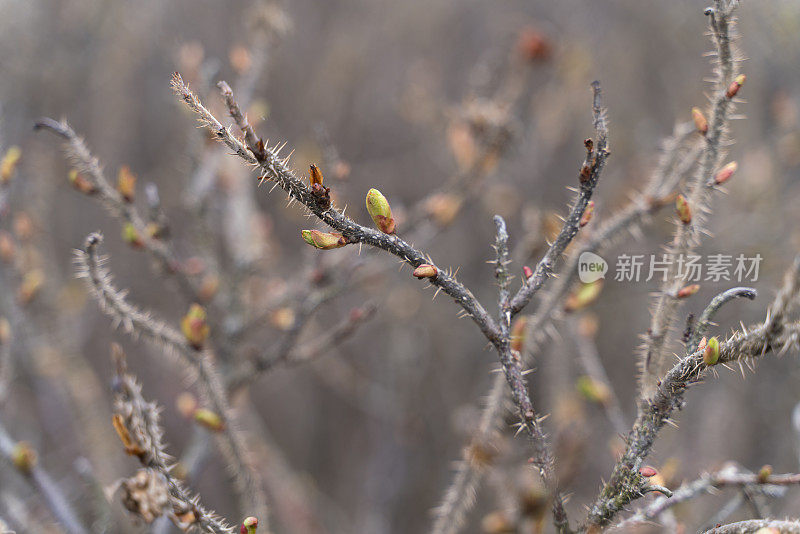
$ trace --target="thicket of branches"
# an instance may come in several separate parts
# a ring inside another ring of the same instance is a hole
[[[404,304],[393,289],[374,281],[398,262],[402,274],[434,298],[450,299],[464,321],[457,326],[481,333],[474,351],[497,362],[489,391],[467,418],[468,441],[432,507],[431,534],[469,532],[477,495],[491,502],[480,526],[486,533],[555,531],[559,533],[693,528],[711,532],[800,532],[800,520],[771,516],[770,505],[800,483],[800,474],[730,462],[681,483],[649,459],[666,426],[678,424],[691,387],[711,388],[722,369],[754,370],[757,361],[797,351],[800,334],[800,255],[787,266],[773,299],[748,287],[727,287],[702,304],[700,289],[673,262],[654,296],[641,350],[624,370],[631,383],[639,376],[635,405],[630,409],[608,373],[609,356],[598,349],[598,319],[589,311],[601,295],[602,283],[578,281],[579,258],[586,252],[604,254],[666,214],[672,223],[666,253],[676,257],[696,254],[709,237],[718,197],[738,178],[736,162],[729,159],[731,124],[749,86],[737,41],[736,1],[717,0],[704,13],[712,45],[709,98],[680,118],[650,174],[619,207],[600,207],[606,170],[614,166],[615,109],[606,109],[601,81],[586,80],[586,138],[569,181],[573,198],[557,223],[525,224],[517,236],[503,214],[483,217],[477,205],[491,183],[504,180],[502,162],[516,156],[536,86],[534,72],[552,58],[552,44],[544,32],[522,30],[492,92],[463,101],[448,118],[448,140],[457,171],[408,205],[385,195],[391,171],[374,175],[361,205],[345,206],[340,197],[356,167],[347,162],[323,126],[314,128],[320,156],[305,173],[294,166],[293,149],[269,123],[257,120],[259,83],[291,25],[290,8],[255,2],[245,44],[230,55],[240,74],[235,83],[225,83],[188,47],[169,85],[188,116],[174,119],[187,134],[194,169],[180,188],[183,205],[175,214],[165,207],[155,183],[141,184],[127,165],[111,172],[66,119],[41,118],[34,124],[43,147],[63,152],[73,193],[104,207],[119,233],[105,237],[83,221],[86,238],[75,245],[74,274],[85,283],[82,291],[60,289],[39,236],[36,213],[48,206],[26,182],[28,153],[7,142],[0,167],[0,253],[4,294],[0,327],[0,421],[7,420],[18,376],[33,376],[32,389],[46,388],[50,376],[75,408],[43,407],[53,420],[41,420],[44,438],[53,424],[73,441],[49,446],[45,458],[10,425],[0,423],[0,456],[10,492],[0,492],[0,531],[120,532],[140,528],[210,532],[351,532],[357,530],[318,485],[288,460],[274,426],[260,416],[253,397],[267,375],[339,359],[335,351],[347,345],[379,362],[401,348],[369,320]],[[543,405],[539,390],[548,379],[536,368],[556,340],[579,371],[577,391],[595,409],[612,439],[613,463],[603,447],[581,446],[563,430],[575,422],[562,407]],[[77,333],[87,325],[68,309],[88,293],[129,348],[111,346],[110,401],[96,391]],[[443,239],[463,213],[470,220],[456,229],[466,233],[472,225],[493,225],[494,241],[480,244],[490,256],[494,276],[471,288],[440,256]],[[118,262],[104,254],[105,241],[122,242],[151,260],[148,288],[172,293],[182,316],[149,308],[112,277]],[[289,205],[269,215],[298,223],[288,244],[311,252],[281,271],[274,257],[280,254],[258,197],[281,196]],[[166,358],[176,403],[146,393],[131,368],[148,367],[139,353],[145,347]],[[739,297],[761,303],[763,320],[726,332],[714,322],[722,308]],[[238,515],[223,516],[195,484],[215,457],[227,469],[214,478],[214,489],[233,498]],[[358,376],[370,405],[360,408],[371,417],[395,419],[392,392],[379,382]],[[728,491],[731,500],[705,512],[704,524],[687,524],[678,510],[715,491]],[[170,426],[162,407],[195,426],[182,447],[164,442]],[[315,396],[304,392],[287,397],[292,421],[302,421]],[[50,462],[68,459],[83,481],[76,486],[50,473]],[[123,477],[111,477],[102,460],[132,458]],[[360,371],[345,361],[323,372],[354,377]],[[603,480],[579,472],[588,461],[603,466]],[[180,238],[172,226],[179,218],[191,237]],[[29,499],[15,496],[18,486],[33,490]],[[704,449],[684,452],[703,464]],[[456,379],[436,389],[461,388]],[[733,219],[729,233],[747,221]],[[733,521],[743,510],[751,520]],[[701,313],[687,314],[687,302]],[[723,418],[736,417],[715,406]]]

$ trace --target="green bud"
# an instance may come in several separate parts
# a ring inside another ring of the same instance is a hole
[[[218,414],[208,409],[200,408],[195,411],[194,416],[196,422],[214,432],[221,432],[224,428],[224,423]]]
[[[708,366],[713,366],[718,362],[720,350],[718,338],[712,337],[707,341],[703,356],[704,363]]]
[[[347,240],[340,234],[323,232],[316,230],[302,230],[301,235],[304,241],[315,248],[326,250],[338,248],[345,246],[347,244]]]
[[[366,204],[367,210],[376,225],[383,233],[390,234],[395,233],[395,222],[392,216],[391,208],[386,198],[379,190],[373,188],[369,190],[366,199]]]

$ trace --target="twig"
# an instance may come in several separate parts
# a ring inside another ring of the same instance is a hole
[[[586,142],[587,156],[580,173],[580,186],[579,193],[576,198],[560,232],[544,256],[537,265],[532,277],[525,281],[520,289],[513,298],[509,307],[512,315],[519,313],[531,300],[553,271],[556,261],[576,235],[580,227],[580,221],[593,193],[610,152],[608,152],[608,130],[605,110],[602,106],[602,96],[599,82],[595,81],[592,85],[593,93],[593,104],[592,108],[597,139],[594,143],[588,138]]]
[[[637,419],[628,435],[626,451],[616,464],[611,477],[590,509],[586,527],[604,527],[626,505],[640,496],[644,479],[638,472],[638,468],[651,451],[658,433],[671,417],[675,409],[682,406],[684,393],[689,386],[701,380],[709,366],[704,363],[704,350],[698,350],[679,361],[661,380],[653,396],[643,401]],[[782,323],[771,326],[765,324],[755,325],[734,334],[720,347],[719,358],[716,364],[747,361],[763,356],[769,350],[781,352],[797,345],[800,334],[800,322],[786,324]],[[789,293],[786,287],[798,289],[787,276],[787,283],[770,308],[779,314],[797,298],[797,293]]]
[[[34,461],[24,470],[18,470],[31,485],[39,492],[60,525],[70,534],[88,534],[88,530],[81,522],[61,489],[44,469]],[[4,426],[0,422],[0,456],[12,463],[12,457],[17,444],[8,433]]]
[[[102,240],[101,234],[93,233],[87,237],[84,250],[76,250],[77,275],[86,279],[91,292],[103,311],[113,318],[130,335],[144,337],[169,354],[175,354],[195,373],[212,410],[222,418],[222,430],[215,433],[220,450],[231,470],[240,499],[251,512],[258,515],[266,524],[267,512],[264,494],[253,468],[247,459],[247,454],[242,435],[237,429],[234,414],[229,405],[224,387],[207,354],[192,348],[178,331],[128,303],[121,292],[112,285],[110,273],[102,266],[106,259],[99,256],[97,249]]]
[[[731,28],[734,23],[732,13],[735,3],[727,0],[715,0],[715,7],[706,11],[709,16],[712,36],[716,49],[717,61],[716,78],[707,129],[704,133],[705,143],[699,166],[695,175],[688,185],[686,201],[691,212],[689,223],[677,218],[674,238],[669,251],[673,259],[669,264],[667,276],[657,297],[642,357],[641,391],[643,399],[652,394],[656,380],[669,360],[664,351],[669,330],[677,315],[679,301],[678,292],[684,284],[686,273],[680,273],[678,258],[687,256],[698,246],[702,228],[716,184],[711,178],[721,162],[728,122],[734,106],[727,90],[734,78],[737,63],[731,45]]]
[[[122,350],[115,350],[116,363],[115,392],[115,410],[126,430],[130,443],[126,443],[126,447],[136,447],[128,452],[137,456],[144,466],[158,471],[167,482],[172,500],[172,518],[177,524],[179,516],[191,511],[192,516],[191,525],[200,527],[202,531],[214,534],[229,534],[234,531],[219,516],[200,505],[198,497],[191,496],[187,489],[170,473],[173,466],[162,442],[163,432],[159,423],[159,409],[156,403],[146,401],[141,394],[141,387],[135,377],[127,372],[127,368]]]
[[[637,226],[644,218],[664,205],[660,198],[667,196],[695,162],[699,153],[699,147],[694,148],[682,159],[682,146],[694,128],[688,124],[678,124],[671,138],[665,142],[664,153],[645,190],[618,214],[603,223],[598,230],[585,241],[579,250],[571,252],[560,276],[553,281],[529,324],[527,339],[536,340],[553,323],[558,305],[564,298],[577,277],[577,265],[582,252],[600,252],[610,245],[626,232]],[[441,505],[436,508],[433,534],[449,534],[456,531],[463,523],[464,517],[474,502],[474,495],[481,480],[485,465],[465,459],[459,462],[453,481],[447,489]],[[504,375],[498,373],[493,380],[482,411],[479,425],[472,439],[473,444],[488,443],[501,420],[501,415],[505,410],[504,402],[507,398]],[[528,343],[526,351],[531,352],[533,343]]]
[[[67,157],[80,173],[89,178],[94,188],[93,196],[115,217],[123,223],[132,224],[143,247],[155,258],[163,272],[174,273],[182,292],[189,301],[197,301],[197,292],[193,283],[182,269],[173,251],[162,241],[151,236],[144,219],[134,205],[125,201],[120,193],[107,180],[98,160],[93,156],[84,142],[65,121],[59,122],[49,118],[42,118],[35,122],[35,128],[49,130],[65,140],[64,151]]]
[[[279,157],[277,148],[257,145],[252,147],[247,147],[216,119],[202,104],[198,98],[184,83],[179,74],[175,73],[172,80],[172,87],[190,108],[198,114],[201,124],[210,130],[220,142],[225,144],[246,162],[259,168],[262,173],[261,179],[273,181],[289,195],[290,199],[301,203],[307,210],[333,229],[341,233],[348,244],[362,243],[381,249],[398,257],[414,269],[424,263],[433,264],[431,259],[396,235],[390,235],[358,224],[334,207],[321,205],[311,190],[287,165],[288,160]],[[438,275],[429,282],[453,298],[467,313],[478,326],[487,339],[493,343],[499,340],[499,327],[468,289],[442,269],[437,267]],[[263,154],[265,159],[259,160],[254,154]]]
[[[752,300],[756,298],[757,294],[756,290],[752,288],[742,287],[736,287],[725,291],[714,297],[704,310],[699,318],[689,342],[687,346],[687,352],[694,352],[697,348],[701,340],[706,334],[718,310],[728,302],[736,298],[746,298]]]
[[[789,520],[785,520],[763,519],[765,520],[749,520],[716,527],[706,531],[706,534],[746,534],[760,532],[760,529],[776,529],[771,531],[767,530],[764,532],[776,532],[782,534],[796,534],[800,533],[800,521]]]
[[[717,472],[705,474],[696,480],[685,484],[675,490],[671,498],[660,497],[627,519],[623,523],[627,525],[639,522],[644,522],[656,519],[667,510],[677,505],[695,498],[702,494],[711,492],[716,489],[731,487],[741,488],[763,486],[791,486],[800,485],[800,474],[788,474],[764,476],[754,473],[744,472],[733,464]]]

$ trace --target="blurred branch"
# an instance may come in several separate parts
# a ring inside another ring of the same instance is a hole
[[[684,484],[673,492],[673,497],[658,497],[645,507],[621,523],[616,528],[623,528],[637,523],[655,520],[668,509],[706,493],[711,493],[715,490],[732,487],[742,489],[750,487],[789,486],[800,485],[800,474],[781,474],[777,475],[745,472],[733,464],[717,472],[705,474],[695,481]]]
[[[25,450],[29,445],[14,441],[0,421],[0,453],[5,460],[16,467],[18,472],[38,491],[61,526],[70,534],[89,534],[87,530],[72,508],[64,493],[50,476],[37,462],[33,451]]]
[[[163,433],[159,423],[159,409],[156,403],[146,401],[141,395],[141,387],[133,375],[128,373],[124,355],[118,347],[114,351],[116,367],[114,404],[115,410],[115,426],[129,454],[137,456],[144,466],[155,470],[166,480],[171,498],[171,508],[170,519],[181,528],[186,527],[180,523],[188,523],[188,527],[199,527],[201,531],[213,534],[232,534],[232,528],[213,512],[206,510],[200,503],[198,497],[191,496],[184,486],[171,474],[173,465],[169,460],[162,441]]]
[[[238,495],[250,513],[257,514],[266,523],[267,512],[264,494],[258,481],[258,477],[248,459],[243,437],[237,429],[234,413],[230,407],[222,382],[206,353],[192,347],[180,333],[164,323],[153,318],[151,314],[140,311],[126,301],[123,294],[113,286],[109,272],[102,265],[106,259],[98,255],[97,249],[103,238],[98,234],[91,234],[86,238],[85,249],[76,251],[77,274],[87,280],[90,291],[104,312],[113,318],[130,335],[144,337],[169,354],[176,354],[196,375],[212,410],[221,418],[222,425],[219,432],[215,433],[220,450],[233,476]]]
[[[91,181],[87,194],[95,197],[110,213],[124,224],[130,224],[135,231],[137,240],[155,259],[163,272],[174,274],[185,297],[191,302],[198,300],[194,284],[182,269],[174,253],[163,241],[151,236],[144,219],[133,204],[126,201],[117,189],[108,182],[97,158],[93,156],[84,142],[70,127],[65,121],[59,122],[49,118],[43,118],[36,121],[35,128],[49,130],[65,140],[64,153],[80,174]]]
[[[766,520],[749,520],[716,527],[706,531],[706,534],[748,534],[752,533],[777,534],[796,534],[800,533],[800,521],[764,519]]]

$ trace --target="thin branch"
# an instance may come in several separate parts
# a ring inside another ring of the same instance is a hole
[[[578,360],[584,371],[591,379],[603,385],[608,393],[608,398],[604,399],[601,404],[616,432],[621,435],[625,434],[628,430],[619,399],[610,381],[592,336],[582,330],[575,320],[570,320],[568,325],[577,348]]]
[[[172,80],[172,87],[190,108],[198,114],[200,122],[214,134],[217,140],[225,144],[246,162],[257,167],[262,174],[261,179],[273,181],[289,195],[290,199],[301,203],[307,210],[333,229],[341,233],[348,244],[363,243],[386,251],[398,257],[413,268],[433,263],[429,257],[396,235],[390,235],[358,224],[334,207],[320,203],[309,187],[287,166],[288,158],[279,158],[279,148],[263,146],[260,141],[257,145],[248,147],[219,122],[202,104],[198,98],[184,83],[179,74],[175,73]],[[437,267],[438,275],[428,281],[453,298],[467,313],[478,326],[487,339],[493,343],[498,342],[500,332],[496,323],[468,289],[442,269]]]
[[[703,378],[710,366],[704,362],[704,350],[698,350],[679,361],[660,381],[656,391],[652,397],[642,401],[639,414],[627,438],[626,451],[616,464],[611,477],[590,509],[586,528],[605,527],[616,514],[632,501],[642,496],[641,489],[646,480],[638,473],[638,468],[651,451],[658,433],[670,419],[674,411],[683,405],[683,399],[686,389]],[[733,334],[720,348],[719,358],[715,365],[725,364],[731,362],[747,362],[760,357],[770,350],[780,353],[797,346],[800,338],[800,322],[786,323],[782,322],[777,324],[760,324]],[[794,278],[788,275],[784,287],[770,308],[771,313],[783,314],[783,310],[796,302],[798,285],[793,283]]]
[[[18,470],[23,476],[40,494],[58,522],[69,534],[88,534],[88,529],[84,526],[67,499],[64,493],[52,478],[37,462],[33,461],[25,470]],[[0,422],[0,455],[9,462],[13,462],[12,458],[17,444],[8,433],[4,426]]]
[[[210,534],[231,534],[234,530],[213,512],[207,510],[199,503],[199,496],[192,496],[186,488],[170,473],[175,464],[169,460],[170,456],[166,453],[163,441],[163,432],[160,425],[160,410],[156,403],[146,401],[141,394],[141,387],[135,377],[128,372],[122,351],[118,349],[115,353],[116,364],[115,391],[114,399],[115,413],[120,417],[131,443],[125,443],[129,453],[137,455],[143,466],[156,470],[166,480],[172,500],[171,504],[173,509],[170,517],[174,522],[179,523],[178,517],[191,511],[191,524]]]
[[[608,133],[606,111],[602,106],[602,96],[599,82],[595,81],[592,85],[593,93],[593,109],[594,124],[597,139],[594,143],[591,139],[586,140],[587,155],[580,172],[580,189],[567,218],[558,235],[536,267],[532,276],[525,281],[510,303],[510,308],[512,315],[519,313],[529,302],[553,272],[556,261],[576,235],[580,227],[580,222],[597,184],[610,152],[608,150]]]
[[[626,233],[637,227],[649,215],[664,206],[663,197],[668,196],[680,180],[693,166],[700,152],[699,145],[691,149],[687,155],[683,153],[683,145],[694,130],[690,124],[678,124],[673,134],[664,144],[664,152],[644,191],[634,198],[628,206],[605,222],[582,245],[580,249],[571,252],[560,276],[553,281],[527,328],[527,339],[533,340],[543,336],[543,332],[553,323],[558,308],[577,277],[577,265],[582,252],[601,252]],[[473,462],[466,459],[459,462],[453,481],[447,489],[441,505],[436,508],[433,534],[450,534],[457,531],[463,524],[465,516],[474,503],[474,497],[486,466],[480,462]],[[501,420],[501,415],[506,409],[505,402],[507,398],[505,378],[502,374],[496,373],[481,413],[480,422],[469,447],[489,443]],[[533,351],[533,343],[529,342],[526,351]]]
[[[737,534],[763,533],[800,534],[800,521],[794,520],[783,520],[766,519],[762,520],[749,520],[716,527],[706,531],[706,534]],[[763,531],[759,529],[767,529]]]
[[[133,204],[125,201],[122,196],[107,179],[97,158],[93,156],[84,142],[65,121],[59,122],[49,118],[42,118],[35,122],[35,128],[49,130],[64,139],[64,153],[79,172],[90,180],[93,188],[92,195],[116,218],[133,226],[142,245],[154,258],[163,272],[174,274],[181,290],[188,300],[197,301],[197,291],[192,281],[180,267],[180,264],[173,251],[162,241],[151,236],[144,219]]]
[[[499,285],[498,313],[503,342],[497,347],[503,371],[520,418],[520,426],[525,428],[533,447],[533,457],[528,461],[536,467],[553,499],[552,507],[555,526],[558,532],[565,533],[570,532],[569,524],[554,468],[552,454],[546,437],[541,427],[529,395],[523,371],[520,353],[511,346],[510,330],[512,314],[509,301],[508,246],[508,234],[505,221],[499,215],[495,215],[494,220],[496,227],[496,249],[497,253],[495,275]]]
[[[264,494],[253,467],[247,459],[247,452],[241,433],[237,430],[234,414],[229,405],[224,387],[207,354],[192,348],[178,331],[128,303],[121,292],[113,286],[109,272],[102,266],[106,259],[98,255],[97,248],[102,240],[101,234],[93,233],[87,237],[84,250],[76,251],[77,275],[87,280],[90,291],[104,312],[110,316],[130,335],[144,337],[169,354],[176,354],[185,365],[195,373],[212,410],[222,418],[222,430],[215,433],[220,450],[233,475],[238,495],[250,512],[259,516],[266,524],[267,512]]]
[[[795,486],[800,485],[800,474],[785,474],[762,476],[761,474],[745,472],[733,464],[717,472],[705,474],[696,480],[685,484],[675,490],[671,498],[659,497],[620,524],[617,528],[635,523],[656,520],[662,514],[669,509],[684,502],[694,499],[703,494],[710,493],[718,489],[729,488],[763,487],[776,486]]]
[[[756,290],[752,288],[742,287],[736,287],[725,291],[715,296],[704,310],[699,318],[689,342],[687,346],[687,352],[694,352],[697,348],[701,340],[706,334],[712,323],[714,317],[721,307],[731,300],[738,298],[745,298],[752,300],[756,298],[757,294]]]
[[[709,15],[712,37],[716,50],[716,80],[711,102],[707,131],[703,133],[705,144],[697,172],[688,185],[686,199],[691,214],[688,222],[675,218],[675,233],[669,252],[673,259],[669,265],[665,281],[657,297],[641,361],[642,371],[641,381],[642,397],[646,397],[652,393],[655,383],[669,360],[665,350],[668,333],[676,318],[679,304],[678,292],[685,283],[686,273],[680,272],[680,263],[677,259],[689,255],[699,244],[703,225],[709,212],[712,194],[717,188],[712,177],[721,163],[728,124],[734,107],[732,98],[726,91],[735,78],[737,64],[731,44],[731,33],[734,22],[732,13],[735,3],[724,0],[715,0],[715,7],[705,12]]]

